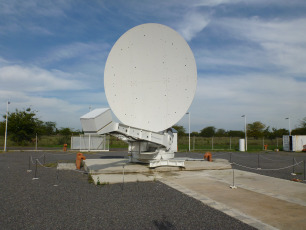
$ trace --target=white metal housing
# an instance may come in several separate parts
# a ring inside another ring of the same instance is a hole
[[[100,109],[96,109],[84,115],[80,118],[82,126],[83,131],[86,133],[96,133],[102,128],[111,122],[112,122],[112,117],[111,110],[108,108],[98,108]]]
[[[303,146],[306,145],[306,135],[300,135],[292,136],[284,135],[283,138],[283,147],[284,151],[301,151],[303,150]]]

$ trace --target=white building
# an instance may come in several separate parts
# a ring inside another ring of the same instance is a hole
[[[283,138],[283,150],[286,151],[303,151],[301,150],[306,149],[306,135],[300,135],[292,136],[284,135]]]

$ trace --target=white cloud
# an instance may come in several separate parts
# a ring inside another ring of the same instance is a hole
[[[57,123],[57,127],[69,127],[77,129],[81,128],[79,117],[84,113],[86,113],[82,105],[78,105],[72,104],[64,100],[58,98],[52,97],[51,98],[36,96],[29,95],[23,92],[17,92],[8,91],[6,92],[0,92],[0,99],[10,96],[7,100],[11,102],[9,106],[9,112],[14,112],[16,109],[21,110],[25,109],[29,107],[37,112],[37,116],[40,120],[47,121],[52,121]],[[0,105],[2,109],[0,110],[2,115],[4,115],[6,106],[6,100],[1,100],[2,102]]]
[[[49,1],[40,0],[42,1],[32,0],[23,1],[17,0],[2,0],[0,3],[0,10],[1,14],[8,16],[21,17],[28,15],[32,15],[37,14],[45,16],[54,16],[58,17],[60,16],[64,16],[64,10],[70,7],[71,3],[71,1],[69,0],[63,1],[59,0]]]
[[[256,121],[260,121],[269,126],[279,128],[288,128],[286,120],[284,118],[290,116],[292,119],[292,126],[295,127],[306,114],[306,101],[301,98],[305,90],[306,82],[297,82],[292,78],[281,78],[275,75],[255,74],[243,75],[233,77],[225,76],[208,76],[199,78],[197,90],[193,103],[190,109],[192,116],[192,130],[198,131],[207,126],[214,126],[218,128],[231,129],[243,129],[241,115],[246,114],[248,118],[248,124]],[[183,117],[180,123],[187,127],[188,121]]]
[[[219,20],[216,24],[236,38],[242,40],[257,44],[263,50],[264,58],[271,64],[276,65],[286,73],[301,74],[306,74],[306,65],[304,65],[306,58],[306,40],[304,39],[306,36],[306,18],[290,20],[266,20],[255,18],[242,20],[237,18],[227,18]]]
[[[179,33],[188,41],[192,40],[196,35],[200,32],[209,24],[209,20],[207,15],[203,13],[197,12],[194,10],[189,10],[184,16],[182,21],[176,26]]]
[[[74,74],[57,70],[51,70],[51,71],[34,66],[14,65],[10,62],[0,57],[0,114],[3,115],[5,114],[7,100],[11,100],[10,111],[15,111],[16,108],[20,110],[30,107],[35,110],[38,110],[38,115],[41,120],[46,121],[56,121],[59,127],[69,127],[77,129],[81,129],[79,118],[88,111],[90,104],[93,108],[104,107],[108,107],[106,99],[103,91],[97,92],[90,90],[90,84],[88,78],[82,78],[81,73],[77,78]]]
[[[272,68],[271,63],[269,63],[269,59],[265,56],[265,52],[263,50],[245,46],[239,46],[241,45],[236,46],[229,46],[223,47],[224,46],[216,47],[206,47],[202,49],[195,49],[194,53],[197,64],[198,71],[210,69],[227,71],[229,71],[229,67],[233,69],[233,66],[236,70],[240,70],[240,68],[253,68],[267,69]]]
[[[25,67],[18,65],[8,65],[0,68],[0,89],[3,90],[21,91],[26,92],[37,92],[59,90],[69,90],[86,89],[86,83],[75,80],[68,74],[57,70],[49,71],[36,67]]]
[[[0,34],[2,34],[30,31],[31,33],[49,35],[54,34],[45,26],[40,26],[41,22],[43,25],[45,18],[53,19],[66,18],[65,10],[69,9],[72,5],[70,0],[60,1],[61,0],[49,1],[45,1],[29,0],[25,1],[13,0],[2,0],[0,3]]]
[[[107,56],[110,46],[106,43],[89,43],[75,42],[75,43],[53,47],[51,51],[47,53],[45,58],[39,61],[43,63],[48,63],[57,62],[65,60],[78,58],[80,60],[85,60],[89,61],[105,59]]]

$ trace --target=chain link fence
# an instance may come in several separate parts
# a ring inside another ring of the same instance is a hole
[[[89,151],[109,151],[109,136],[107,135],[102,135],[91,134],[87,135],[73,136],[71,138],[71,148],[72,150]]]
[[[190,149],[193,150],[239,150],[239,139],[244,139],[239,137],[202,137],[190,136]],[[248,150],[265,150],[265,145],[267,145],[267,150],[273,150],[277,149],[279,150],[283,150],[283,142],[282,138],[268,139],[263,137],[261,138],[247,137],[247,144]],[[189,140],[188,136],[178,137],[178,145],[179,151],[183,151],[189,148]]]

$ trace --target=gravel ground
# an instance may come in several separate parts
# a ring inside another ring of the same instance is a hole
[[[248,153],[242,152],[212,152],[212,159],[225,159],[233,163],[233,168],[236,169],[247,171],[273,177],[289,180],[296,179],[302,180],[302,183],[305,183],[305,170],[304,166],[306,159],[306,153],[286,152],[274,152],[270,151],[268,152],[252,152]],[[180,152],[182,153],[176,153],[176,157],[188,157],[200,159],[203,159],[204,153],[186,153]],[[294,171],[297,175],[290,175]],[[298,164],[293,167],[291,167],[295,164]]]
[[[56,162],[74,162],[76,154],[65,154],[61,152],[25,152],[12,152],[0,154],[0,229],[253,229],[253,228],[186,195],[171,188],[160,182],[143,182],[100,186],[89,184],[87,175],[76,171],[61,171],[57,174],[56,168],[50,168],[38,167],[37,174],[38,180],[33,180],[35,170],[27,172],[30,156],[37,158],[43,163],[45,154],[45,163]],[[121,157],[127,157],[127,152],[113,152],[111,153],[85,154],[86,158]]]

